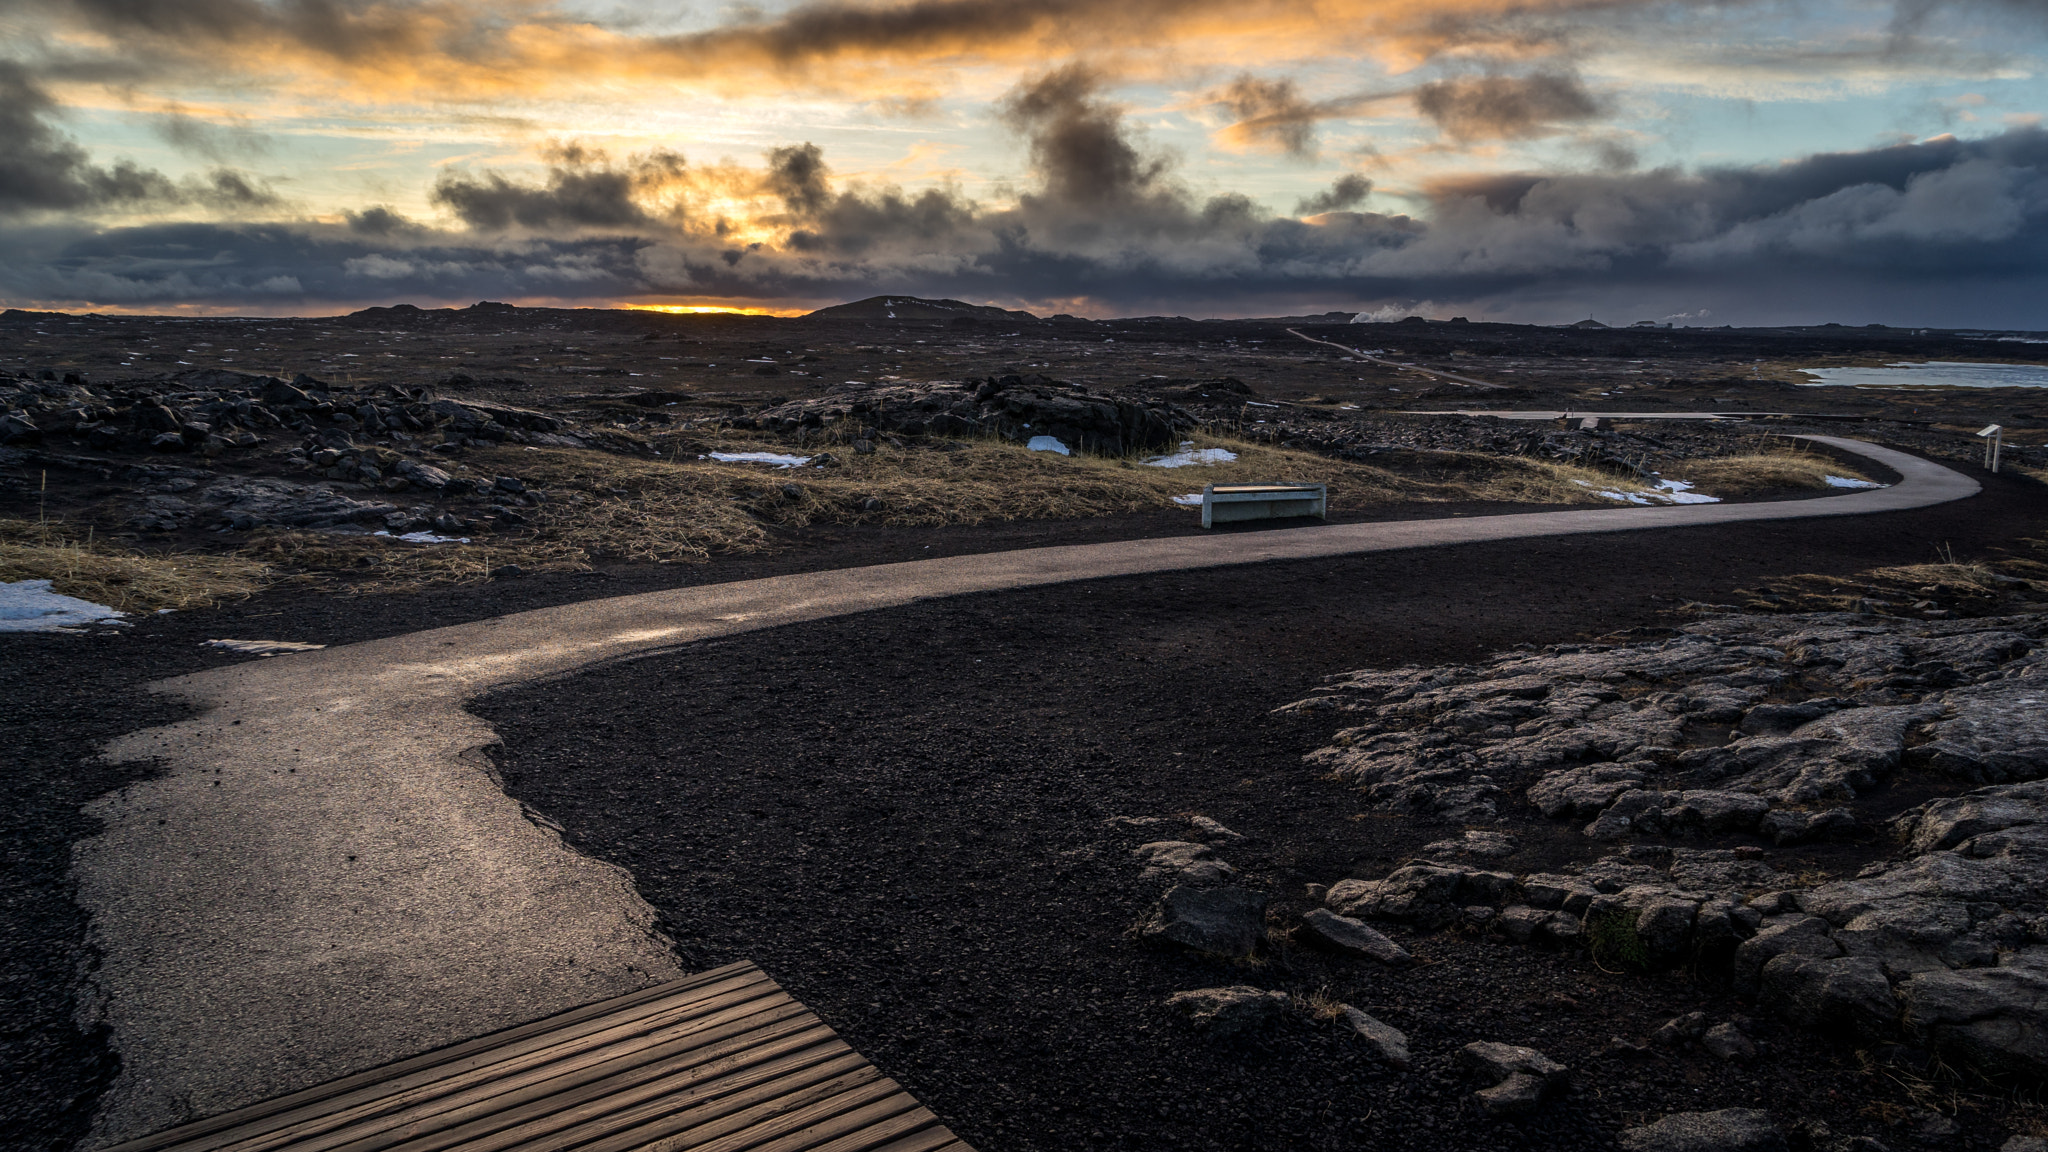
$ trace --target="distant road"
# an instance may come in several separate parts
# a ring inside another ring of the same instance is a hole
[[[1404,410],[1403,414],[1426,415],[1456,415],[1533,421],[1567,419],[1624,419],[1628,420],[1655,419],[1717,420],[1740,418],[1809,415],[1781,412],[1636,411],[1632,412],[1579,410],[1500,410],[1461,409],[1457,410]]]
[[[1338,349],[1363,360],[1399,370],[1411,371],[1466,386],[1488,389],[1504,389],[1508,386],[1483,381],[1463,376],[1391,361],[1365,353],[1360,350],[1329,341],[1307,336],[1296,329],[1289,327],[1286,331],[1306,341]]]

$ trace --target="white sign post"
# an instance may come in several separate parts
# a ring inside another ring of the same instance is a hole
[[[1994,473],[1998,473],[2002,448],[2002,425],[1990,424],[1976,434],[1979,438],[1986,438],[1985,465],[1988,470]]]

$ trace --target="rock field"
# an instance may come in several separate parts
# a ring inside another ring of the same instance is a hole
[[[1866,1043],[1909,1042],[1991,1077],[2033,1083],[2048,1075],[2048,779],[2048,658],[2039,617],[1925,622],[1832,613],[1828,615],[1711,617],[1666,636],[1615,645],[1573,645],[1510,653],[1480,665],[1354,672],[1281,711],[1362,719],[1306,759],[1380,809],[1484,825],[1523,805],[1581,830],[1586,858],[1548,871],[1517,874],[1484,866],[1503,834],[1476,828],[1379,877],[1340,878],[1311,892],[1323,905],[1302,918],[1302,931],[1337,941],[1378,921],[1483,932],[1528,946],[1584,950],[1605,967],[1688,967],[1747,996],[1778,1018]],[[1846,879],[1795,876],[1772,867],[1773,849],[1823,838],[1859,839],[1885,846],[1887,855]],[[1952,791],[1871,823],[1868,801],[1907,780]],[[1732,1058],[1743,1058],[1740,1032],[1717,1037]]]

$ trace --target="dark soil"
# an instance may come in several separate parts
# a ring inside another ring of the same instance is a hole
[[[505,731],[513,790],[566,824],[585,849],[631,868],[693,963],[753,956],[986,1150],[1075,1145],[1138,1132],[1140,1142],[1196,1147],[1378,1140],[1393,1147],[1472,1123],[1444,1063],[1458,1042],[1483,1036],[1531,1042],[1582,1068],[1583,1096],[1526,1129],[1592,1137],[1660,1098],[1594,1099],[1644,1075],[1586,1057],[1612,1031],[1637,1032],[1703,1000],[1677,976],[1615,980],[1572,960],[1453,938],[1414,942],[1447,962],[1398,977],[1291,951],[1245,970],[1137,951],[1120,936],[1145,899],[1102,815],[1201,810],[1259,838],[1224,854],[1297,912],[1301,884],[1383,867],[1445,830],[1383,819],[1351,822],[1345,792],[1305,776],[1296,758],[1327,736],[1327,725],[1262,715],[1331,673],[1371,663],[1466,659],[1501,647],[1663,622],[1670,607],[1766,577],[1926,560],[1944,542],[1960,556],[2048,528],[2037,486],[1993,478],[1984,497],[1943,508],[1876,518],[1640,534],[1215,571],[950,601],[709,644],[716,659],[664,657],[495,698],[482,709]],[[1184,513],[945,530],[825,528],[791,537],[782,551],[695,565],[623,565],[401,595],[347,596],[284,588],[219,609],[155,616],[104,634],[0,636],[0,737],[7,745],[1,830],[0,1149],[58,1150],[76,1142],[115,1066],[102,1036],[75,1027],[77,973],[93,961],[66,878],[70,844],[96,830],[79,806],[152,770],[91,759],[109,737],[178,718],[182,706],[145,693],[148,681],[248,658],[199,645],[216,636],[344,643],[600,596],[914,558],[1198,532]],[[1154,1005],[1168,991],[1241,980],[1307,991],[1323,984],[1414,1035],[1420,1068],[1405,1078],[1359,1064],[1329,1027],[1304,1021],[1260,1047],[1217,1054],[1173,1030]],[[1814,1042],[1785,1038],[1819,1099],[1839,1090],[1831,1117],[1881,1097]],[[1695,1077],[1731,1101],[1752,1084],[1692,1057],[1649,1078]],[[1474,504],[1384,508],[1385,519],[1522,510]],[[685,830],[663,812],[710,814]]]
[[[1919,1106],[1897,1068],[1864,1064],[1841,1042],[1753,1022],[1767,1053],[1754,1067],[1727,1066],[1698,1051],[1643,1057],[1600,1055],[1613,1035],[1636,1038],[1686,1010],[1729,1020],[1749,1006],[1679,974],[1607,975],[1585,960],[1448,934],[1405,939],[1429,963],[1407,974],[1282,946],[1252,966],[1148,950],[1126,936],[1154,895],[1126,854],[1143,837],[1104,826],[1111,815],[1203,812],[1252,838],[1220,853],[1275,899],[1276,928],[1307,907],[1302,886],[1383,871],[1455,827],[1357,812],[1348,792],[1305,771],[1298,757],[1327,738],[1329,719],[1267,716],[1329,674],[1350,668],[1466,660],[1503,648],[1669,623],[1668,608],[1759,577],[1924,561],[1945,541],[1961,556],[2048,525],[2048,509],[2032,485],[1995,479],[1978,500],[1888,516],[1489,545],[1108,581],[923,604],[711,643],[492,696],[477,708],[504,736],[498,762],[510,792],[563,825],[578,848],[629,869],[693,966],[753,958],[981,1149],[1094,1147],[1603,1147],[1618,1129],[1665,1112],[1745,1105],[1881,1136]],[[1338,1027],[1302,1017],[1255,1041],[1219,1044],[1193,1035],[1159,1006],[1174,991],[1236,983],[1331,995],[1409,1031],[1418,1065],[1405,1075],[1370,1064]],[[1576,1069],[1575,1094],[1522,1122],[1484,1120],[1453,1060],[1459,1045],[1481,1039],[1533,1045]],[[2012,1119],[1993,1096],[1966,1096],[1962,1118],[1973,1142],[1996,1144]]]

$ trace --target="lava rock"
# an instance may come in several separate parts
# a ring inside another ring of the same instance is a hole
[[[1341,1008],[1341,1018],[1358,1036],[1367,1049],[1379,1060],[1401,1070],[1407,1070],[1411,1065],[1411,1058],[1406,1034],[1356,1008],[1346,1005]]]
[[[1304,934],[1318,943],[1347,954],[1373,959],[1394,967],[1405,967],[1414,963],[1414,957],[1402,946],[1359,920],[1337,915],[1326,908],[1314,908],[1303,915],[1301,927]]]
[[[1569,1069],[1534,1049],[1495,1042],[1473,1042],[1460,1049],[1459,1062],[1491,1081],[1491,1086],[1475,1093],[1475,1099],[1490,1116],[1520,1115],[1529,1112],[1569,1084]]]
[[[1159,841],[1141,845],[1131,851],[1132,856],[1146,864],[1141,878],[1175,877],[1188,884],[1213,884],[1225,882],[1235,877],[1238,870],[1215,856],[1214,851],[1207,845],[1181,841]]]
[[[1703,1048],[1714,1056],[1725,1061],[1743,1063],[1753,1060],[1757,1054],[1754,1042],[1733,1023],[1729,1022],[1720,1024],[1706,1030],[1700,1041]]]
[[[1172,995],[1165,1002],[1168,1008],[1184,1015],[1195,1029],[1213,1037],[1223,1038],[1272,1028],[1284,1019],[1291,1001],[1288,993],[1262,990],[1251,986],[1239,985],[1179,992]]]
[[[1788,1152],[1789,1144],[1784,1134],[1765,1111],[1753,1109],[1731,1108],[1710,1112],[1691,1112],[1670,1114],[1651,1124],[1624,1130],[1617,1138],[1617,1144],[1626,1152]]]
[[[1184,885],[1174,887],[1161,897],[1150,916],[1135,929],[1139,939],[1225,957],[1243,957],[1252,954],[1263,934],[1263,919],[1268,897],[1237,887],[1197,888]]]

